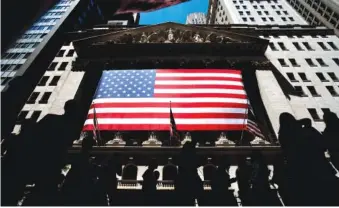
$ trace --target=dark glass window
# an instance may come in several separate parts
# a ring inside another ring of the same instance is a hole
[[[282,50],[287,51],[289,50],[285,47],[284,43],[280,42],[278,42],[278,44]]]
[[[272,51],[277,51],[279,50],[275,47],[274,43],[270,42],[269,45]]]
[[[305,59],[309,66],[313,67],[317,67],[316,66],[313,62],[312,59],[308,59],[310,58],[306,59]]]
[[[333,58],[332,60],[339,66],[339,58]]]
[[[304,46],[308,49],[306,50],[313,51],[314,50],[309,44],[308,42],[303,42]]]
[[[72,49],[68,51],[67,56],[68,57],[72,57],[74,53],[74,50]]]
[[[48,103],[48,101],[52,93],[50,92],[45,92],[39,102],[39,103],[44,104]]]
[[[35,103],[37,98],[38,98],[39,94],[39,92],[33,92],[29,98],[26,103],[30,104],[34,104]]]
[[[52,71],[55,70],[55,69],[57,65],[57,63],[56,62],[52,62],[48,69],[48,71]]]
[[[288,66],[286,63],[284,59],[278,59],[278,60],[281,65],[281,66],[285,67],[289,67]]]
[[[318,58],[316,59],[319,64],[324,67],[327,66],[329,66],[320,58]]]
[[[335,90],[333,86],[326,86],[327,90],[329,91],[332,96],[338,97],[339,95],[337,91]]]
[[[319,45],[323,50],[328,51],[329,50],[325,45],[324,43],[320,42],[318,42]]]
[[[304,91],[302,87],[300,86],[294,86],[296,92],[299,96],[303,97],[307,97],[307,96]]]
[[[328,74],[334,82],[339,82],[339,80],[335,73],[333,72],[328,72]]]
[[[41,115],[41,111],[34,111],[33,114],[32,114],[30,119],[34,121],[37,121],[40,115]]]
[[[292,44],[295,46],[298,51],[303,51],[303,47],[302,49],[298,42],[293,42]]]
[[[57,76],[53,77],[53,78],[49,85],[52,86],[57,86],[59,79],[60,81],[60,76]]]
[[[16,123],[17,122],[19,124],[23,122],[26,118],[27,114],[28,116],[28,111],[21,111],[18,116],[17,119]]]
[[[65,50],[61,50],[57,53],[56,57],[63,57],[65,52]]]
[[[300,66],[296,61],[295,59],[289,59],[289,60],[291,63],[293,67],[300,67]]]
[[[314,121],[321,121],[320,117],[319,116],[317,113],[316,109],[312,108],[308,108],[308,110],[311,116]]]
[[[291,82],[298,82],[298,81],[295,77],[293,73],[286,73]]]
[[[311,86],[307,86],[308,89],[313,97],[320,97],[320,96],[317,92],[315,88],[316,87]]]
[[[321,81],[323,82],[327,82],[330,80],[327,80],[323,74],[319,72],[317,73],[316,74]]]
[[[328,42],[328,43],[332,48],[334,50],[339,50],[337,46],[332,42]]]
[[[310,81],[307,77],[305,73],[298,73],[303,82],[310,82]]]
[[[45,86],[49,78],[48,76],[43,76],[40,81],[39,80],[38,86]]]
[[[64,71],[66,69],[68,62],[62,62],[58,69],[60,71]]]

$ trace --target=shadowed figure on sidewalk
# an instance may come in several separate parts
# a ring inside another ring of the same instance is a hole
[[[323,135],[326,141],[326,147],[330,155],[331,159],[331,161],[338,171],[339,169],[339,123],[339,119],[337,115],[335,113],[331,112],[325,112],[323,118],[326,125],[326,127],[324,131],[323,130]]]
[[[183,146],[181,152],[179,156],[179,163],[178,176],[175,182],[175,190],[177,194],[180,205],[187,205],[191,206],[194,205],[194,201],[200,197],[203,193],[204,189],[203,188],[203,183],[197,171],[198,165],[199,167],[196,152],[196,140],[191,142],[186,142]]]
[[[159,172],[155,170],[158,166],[156,159],[152,159],[149,164],[148,169],[144,172],[143,177],[143,181],[142,190],[144,194],[145,204],[148,205],[154,205],[154,203],[153,203],[156,199],[155,195],[157,188],[156,189],[157,183],[157,181],[159,177]]]
[[[279,138],[284,155],[287,161],[287,169],[286,178],[287,186],[289,190],[285,192],[289,201],[290,205],[313,206],[330,205],[332,200],[330,196],[331,194],[327,187],[331,185],[330,181],[334,179],[334,173],[324,155],[325,147],[325,138],[313,127],[310,119],[297,120],[290,114],[284,113],[280,115],[280,123]]]

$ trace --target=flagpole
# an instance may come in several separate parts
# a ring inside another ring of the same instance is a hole
[[[173,133],[170,133],[170,140],[169,140],[169,145],[171,146],[171,140],[173,139],[171,138],[172,137],[171,134],[173,134]],[[170,112],[171,112],[171,100],[170,100]],[[173,131],[173,129],[172,129],[173,127],[171,126],[171,131]],[[170,120],[171,120],[171,114],[170,114]],[[171,125],[173,125],[171,124]]]
[[[247,98],[247,105],[246,112],[244,117],[243,128],[245,125],[246,115],[248,118],[248,111],[249,105],[249,101]],[[242,142],[244,131],[244,127],[242,130],[240,141],[241,144]]]

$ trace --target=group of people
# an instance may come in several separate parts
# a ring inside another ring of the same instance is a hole
[[[24,196],[27,184],[34,184],[34,188],[23,204],[30,205],[90,205],[94,206],[107,205],[113,205],[117,194],[117,187],[118,181],[115,175],[122,175],[122,166],[116,156],[97,164],[90,155],[90,151],[94,144],[94,140],[88,137],[83,140],[81,153],[72,162],[72,167],[66,178],[62,175],[60,171],[67,161],[67,148],[75,137],[69,134],[67,129],[72,123],[74,104],[71,102],[65,105],[65,114],[46,116],[35,128],[33,122],[26,122],[19,135],[14,135],[6,149],[6,154],[2,161],[2,205],[17,205],[18,201]],[[339,169],[339,147],[338,142],[339,120],[336,114],[329,112],[323,116],[327,128],[321,133],[313,128],[309,119],[296,120],[291,114],[285,113],[281,114],[280,121],[279,141],[283,152],[282,156],[277,158],[274,167],[273,181],[269,181],[270,172],[263,156],[257,152],[253,153],[250,158],[240,157],[235,178],[230,178],[229,171],[230,165],[224,158],[210,174],[211,193],[213,200],[209,200],[209,205],[227,205],[227,194],[232,183],[237,182],[242,203],[246,205],[275,205],[268,203],[267,197],[269,197],[271,184],[277,184],[279,192],[284,202],[288,205],[338,205],[338,201],[335,193],[339,192],[338,180],[335,176],[336,172],[324,155],[325,151],[329,151],[331,163]],[[176,199],[180,205],[193,205],[197,202],[204,205],[205,198],[204,183],[198,173],[199,160],[196,151],[196,141],[184,143],[177,160],[178,162],[174,180]],[[156,160],[151,160],[148,168],[143,175],[143,181],[144,205],[156,205],[154,197],[159,176]],[[30,131],[38,128],[42,131]],[[54,129],[50,131],[52,125]]]
[[[336,194],[334,194],[339,192],[339,184],[336,175],[339,168],[339,140],[338,136],[339,130],[339,120],[336,114],[330,112],[326,112],[323,119],[326,125],[325,130],[321,133],[313,127],[310,119],[296,120],[290,113],[282,113],[280,116],[280,122],[279,139],[283,153],[282,158],[276,162],[275,167],[276,171],[275,180],[279,187],[280,192],[288,203],[295,205],[315,205],[319,206],[328,205],[339,205]],[[331,164],[325,155],[326,150],[329,153]]]

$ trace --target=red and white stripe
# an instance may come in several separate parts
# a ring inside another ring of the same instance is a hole
[[[103,130],[168,130],[169,126],[170,110],[170,101],[176,124],[178,130],[245,130],[247,121],[247,111],[248,103],[246,93],[244,89],[240,70],[210,69],[205,69],[187,70],[183,69],[175,70],[156,70],[156,78],[153,98],[110,98],[94,99],[87,119],[85,123],[84,130],[93,130],[93,108],[95,107],[98,124],[98,129]]]

